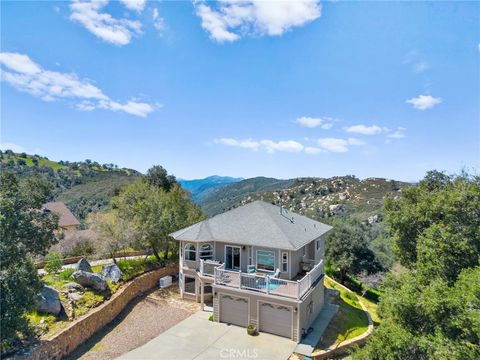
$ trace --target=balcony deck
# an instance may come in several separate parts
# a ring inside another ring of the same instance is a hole
[[[216,264],[214,268],[214,284],[234,288],[260,292],[271,295],[279,296],[296,299],[300,299],[312,286],[316,285],[317,281],[323,273],[323,261],[320,261],[308,273],[299,280],[295,281],[275,278],[271,276],[239,272],[240,271],[225,270],[223,265]]]

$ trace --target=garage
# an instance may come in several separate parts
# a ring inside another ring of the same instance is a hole
[[[248,325],[248,300],[244,298],[239,297],[235,297],[227,295],[222,295],[220,298],[220,322],[222,322],[240,326],[245,327]]]
[[[259,308],[259,330],[263,332],[267,332],[273,334],[289,338],[292,338],[292,311],[290,307],[283,306],[270,303],[260,303]]]

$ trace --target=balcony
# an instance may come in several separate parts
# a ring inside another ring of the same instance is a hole
[[[287,280],[276,278],[269,275],[256,273],[252,274],[229,270],[225,270],[224,264],[213,267],[214,271],[214,284],[234,288],[255,291],[267,294],[272,295],[295,299],[301,299],[306,292],[320,279],[323,274],[323,259],[311,269],[304,277],[297,281]]]

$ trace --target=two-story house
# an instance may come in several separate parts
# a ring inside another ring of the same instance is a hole
[[[175,232],[171,236],[180,242],[180,277],[179,284],[182,297],[194,299],[201,302],[203,310],[205,301],[213,299],[213,314],[216,321],[242,326],[255,325],[260,332],[266,332],[290,338],[298,342],[318,315],[324,303],[324,236],[332,227],[262,201],[255,201]]]

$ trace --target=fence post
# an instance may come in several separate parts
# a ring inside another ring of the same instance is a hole
[[[200,262],[200,271],[201,275],[204,275],[204,259],[201,259]]]
[[[240,269],[239,274],[239,289],[241,289],[242,285],[242,272]]]

